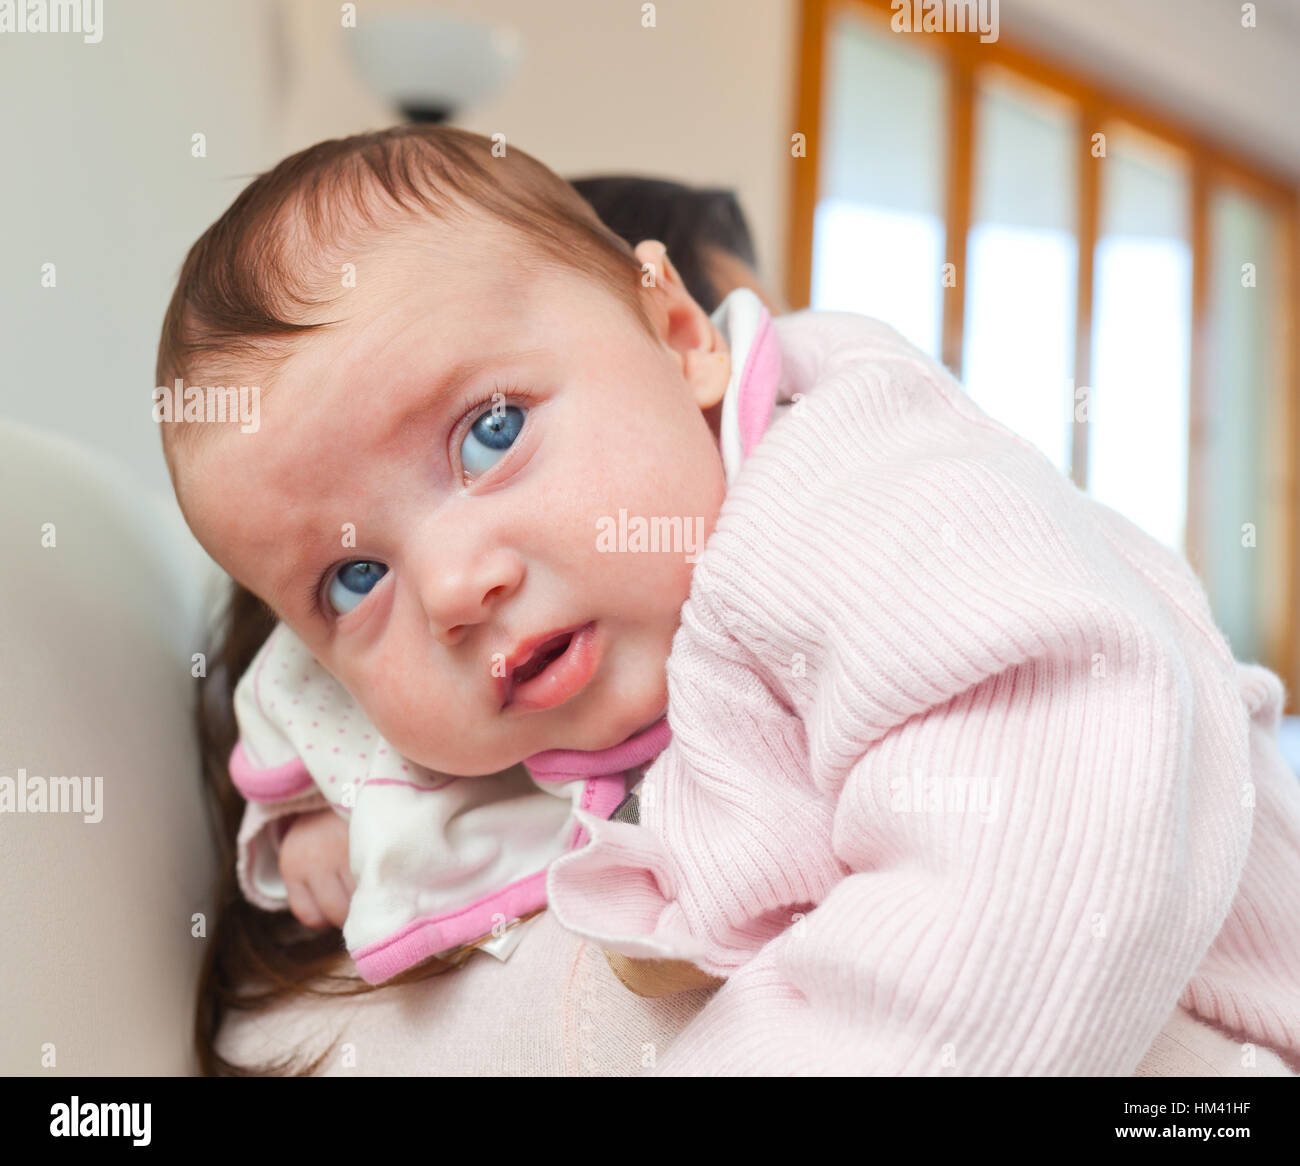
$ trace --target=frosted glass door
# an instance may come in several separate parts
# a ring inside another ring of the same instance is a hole
[[[1124,130],[1112,129],[1107,138],[1107,157],[1102,159],[1100,228],[1095,258],[1091,397],[1088,401],[1088,491],[1097,499],[1122,513],[1156,538],[1182,553],[1186,518],[1191,290],[1191,251],[1189,241],[1190,182],[1185,163]]]
[[[851,12],[842,11],[829,27],[823,95],[823,137],[818,145],[819,197],[815,212],[810,307],[859,312],[886,321],[936,359],[941,349],[943,244],[943,172],[946,84],[941,61]]]
[[[1073,109],[1007,83],[990,70],[990,79],[980,84],[975,113],[975,202],[968,242],[963,374],[968,393],[987,412],[1034,443],[1068,476],[1070,465],[1078,248],[1076,234],[1077,134]]]

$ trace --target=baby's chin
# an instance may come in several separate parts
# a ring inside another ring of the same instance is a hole
[[[575,737],[582,743],[560,746],[588,751],[598,751],[616,746],[653,725],[666,714],[667,698],[666,682],[661,671],[656,683],[648,683],[642,693],[619,702],[617,712],[592,718]]]
[[[666,697],[644,704],[640,712],[625,710],[616,718],[602,717],[590,723],[544,735],[542,741],[534,747],[523,748],[507,739],[497,748],[472,754],[447,755],[436,749],[426,752],[415,747],[402,751],[407,757],[431,772],[457,777],[486,776],[511,769],[538,753],[561,749],[591,752],[612,748],[657,722],[666,712]]]

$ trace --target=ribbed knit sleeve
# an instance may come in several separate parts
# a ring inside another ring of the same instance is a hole
[[[1174,600],[1147,565],[1151,540],[1077,491],[1039,452],[981,413],[949,376],[879,324],[814,313],[786,325],[781,338],[794,408],[770,430],[733,486],[696,573],[668,667],[671,744],[648,773],[640,827],[595,823],[592,843],[553,875],[552,904],[565,924],[627,955],[687,958],[728,980],[659,1062],[657,1073],[1036,1074],[1132,1074],[1224,924],[1245,864],[1251,829],[1249,719],[1238,688],[1237,668],[1197,589]]]

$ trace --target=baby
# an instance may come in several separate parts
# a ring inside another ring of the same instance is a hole
[[[661,247],[647,240],[630,256],[556,176],[516,149],[497,159],[488,140],[446,128],[406,127],[313,147],[252,184],[189,254],[165,322],[156,382],[264,384],[261,427],[165,423],[162,434],[177,498],[197,538],[227,571],[261,597],[395,750],[430,773],[470,777],[555,755],[590,755],[585,777],[623,773],[627,741],[663,744],[644,777],[637,824],[574,807],[591,841],[549,863],[546,900],[565,926],[628,958],[686,964],[725,983],[658,1062],[658,1073],[1130,1074],[1176,1002],[1242,1039],[1300,1058],[1300,794],[1275,745],[1282,686],[1266,669],[1235,663],[1187,564],[1064,480],[1038,451],[983,414],[943,370],[880,323],[851,314],[803,312],[771,321],[738,291],[712,319],[684,291]],[[608,535],[623,530],[698,531],[702,554]]]

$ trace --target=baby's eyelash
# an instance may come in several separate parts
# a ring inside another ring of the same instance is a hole
[[[305,597],[312,618],[320,617],[324,618],[324,613],[320,600],[321,593],[330,574],[335,570],[335,566],[331,565],[316,579],[314,583],[309,585]]]
[[[529,398],[526,393],[521,393],[516,382],[512,382],[508,387],[496,385],[489,396],[461,409],[461,418],[472,422],[491,408],[499,397],[506,401],[513,399],[528,402]]]

